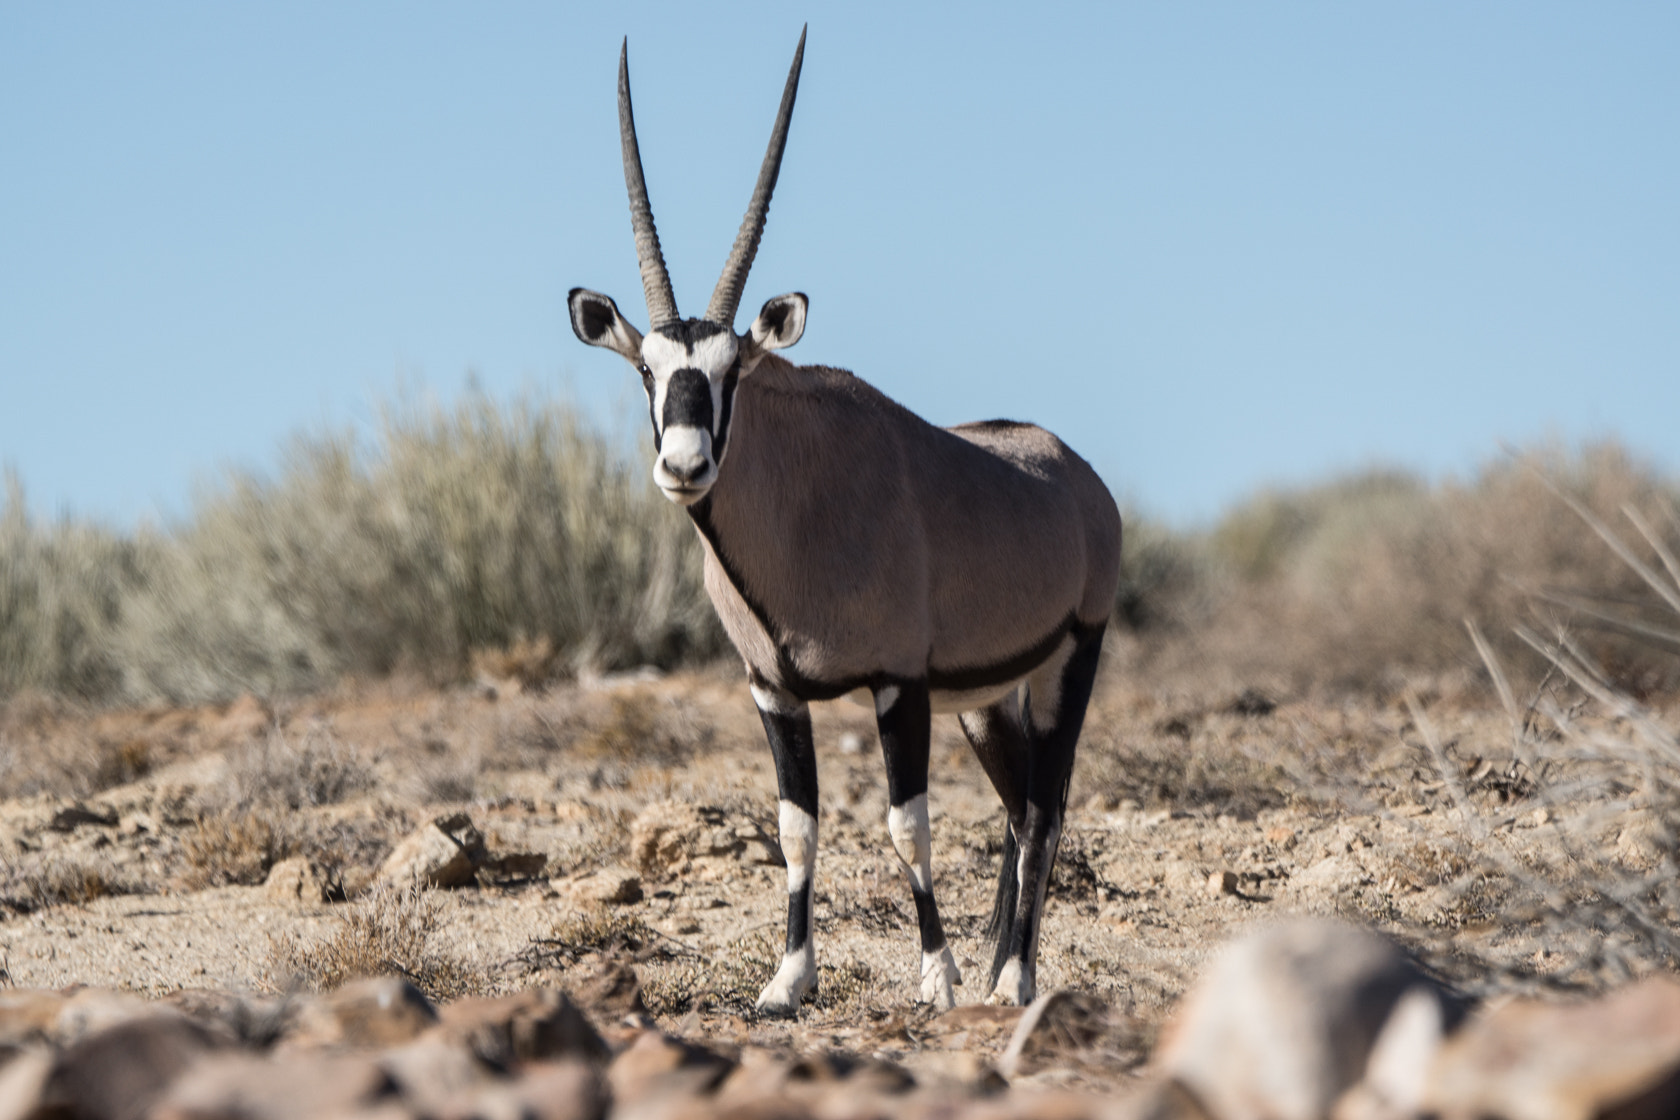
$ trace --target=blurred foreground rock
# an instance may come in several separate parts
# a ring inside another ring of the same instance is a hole
[[[552,988],[462,999],[440,1008],[401,978],[362,979],[323,995],[261,995],[192,991],[155,1001],[97,989],[0,991],[0,1118],[107,1118],[526,1117],[572,1120],[752,1117],[821,1120],[907,1116],[928,1120],[1111,1117],[1115,1120],[1482,1120],[1653,1120],[1680,1115],[1680,980],[1656,976],[1595,1000],[1573,1003],[1507,1002],[1464,1019],[1455,1000],[1390,941],[1366,930],[1322,920],[1294,920],[1251,932],[1224,949],[1186,999],[1145,1067],[1146,1034],[1129,1015],[1084,992],[1053,991],[1026,1009],[965,1006],[938,1016],[908,1009],[849,1032],[854,1050],[825,1049],[823,1032],[794,1029],[787,1046],[765,1045],[751,1020],[729,1020],[734,1044],[695,1036],[693,1015],[676,1034],[656,1026],[641,1005],[635,972],[622,963],[602,968],[571,994]],[[1086,1074],[1140,1069],[1133,1088],[1120,1094],[1079,1091]]]

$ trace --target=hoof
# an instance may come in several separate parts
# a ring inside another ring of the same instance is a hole
[[[760,1014],[775,1017],[790,1017],[796,1015],[803,998],[814,989],[817,975],[813,952],[785,955],[775,976],[759,995],[755,1007]]]
[[[1036,996],[1036,985],[1034,977],[1024,969],[1019,958],[1011,958],[1004,963],[993,990],[986,1000],[987,1005],[1000,1006],[1028,1006]]]
[[[953,988],[962,984],[962,977],[948,946],[935,953],[923,953],[922,976],[919,1002],[932,1005],[942,1011],[956,1006]]]

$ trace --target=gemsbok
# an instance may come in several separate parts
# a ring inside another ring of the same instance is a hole
[[[741,657],[774,757],[789,896],[785,955],[757,1003],[764,1013],[793,1014],[817,979],[811,915],[820,802],[809,702],[872,693],[889,792],[888,834],[909,878],[921,937],[921,1000],[950,1008],[960,978],[934,900],[927,798],[931,713],[954,712],[1008,815],[990,935],[994,938],[990,1001],[1024,1005],[1033,999],[1040,916],[1060,836],[1072,765],[1118,580],[1122,526],[1115,502],[1093,468],[1051,434],[1030,424],[1002,420],[935,428],[847,371],[823,366],[795,366],[774,353],[801,339],[809,302],[802,292],[770,298],[744,335],[733,330],[738,303],[760,240],[783,154],[806,43],[802,32],[749,208],[703,318],[680,317],[654,225],[634,126],[625,45],[620,54],[618,101],[623,163],[650,329],[644,336],[605,295],[579,288],[569,292],[571,325],[582,342],[614,350],[636,369],[648,395],[655,451],[653,479],[667,498],[685,508],[703,542],[705,587]]]

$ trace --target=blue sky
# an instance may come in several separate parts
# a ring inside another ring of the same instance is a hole
[[[17,470],[37,513],[72,511],[122,524],[185,512],[193,487],[227,463],[266,469],[296,430],[365,423],[400,384],[450,398],[473,376],[494,394],[567,393],[607,424],[639,421],[638,384],[620,359],[574,340],[563,307],[570,286],[597,287],[644,321],[617,148],[614,85],[619,40],[627,34],[649,190],[681,307],[702,310],[746,204],[801,21],[811,34],[784,170],[738,326],[769,296],[797,288],[812,297],[808,331],[791,358],[848,367],[937,423],[1005,416],[1044,423],[1084,454],[1128,501],[1182,524],[1205,520],[1252,490],[1384,462],[1437,475],[1468,470],[1508,442],[1613,437],[1680,471],[1680,5],[1657,3],[1162,4],[942,5],[633,4],[0,4],[0,460]]]

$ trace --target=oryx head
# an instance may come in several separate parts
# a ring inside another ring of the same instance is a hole
[[[736,335],[733,326],[738,303],[761,237],[784,149],[801,67],[805,37],[802,31],[759,177],[735,243],[702,319],[680,317],[660,247],[644,179],[631,106],[626,44],[619,63],[618,98],[624,169],[650,328],[645,336],[626,320],[608,296],[577,287],[569,293],[569,310],[574,331],[583,342],[612,349],[638,369],[648,396],[657,452],[653,479],[668,498],[684,506],[701,499],[714,484],[726,447],[736,383],[769,351],[793,345],[803,335],[808,299],[798,292],[769,299],[745,335]]]

